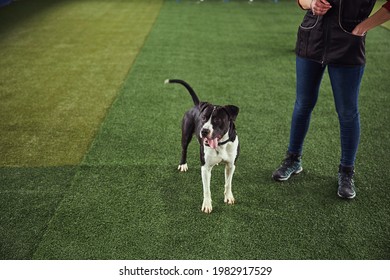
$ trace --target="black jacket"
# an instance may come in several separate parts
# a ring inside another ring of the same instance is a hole
[[[375,4],[376,0],[328,0],[333,7],[323,16],[319,16],[313,15],[311,9],[307,12],[299,28],[298,33],[296,47],[296,54],[301,57],[310,59],[326,65],[328,64],[335,65],[350,66],[365,65],[365,36],[356,36],[351,33],[355,26],[367,18],[370,14]]]

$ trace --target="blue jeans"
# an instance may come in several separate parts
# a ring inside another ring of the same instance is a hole
[[[355,161],[360,137],[360,117],[358,107],[358,98],[361,80],[364,72],[364,66],[344,67],[327,65],[332,88],[336,110],[338,115],[340,127],[340,131],[341,151],[342,151],[340,164],[344,166],[353,166]],[[296,57],[296,73],[297,77],[296,86],[296,100],[292,117],[289,146],[288,151],[292,153],[302,154],[304,140],[309,127],[311,114],[317,102],[320,85],[326,67],[316,62],[304,58]]]

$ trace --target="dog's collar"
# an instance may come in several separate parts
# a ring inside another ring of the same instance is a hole
[[[222,142],[218,142],[218,146],[221,146],[227,144],[229,142],[234,142],[230,140],[232,139],[227,139],[227,140]],[[210,147],[209,144],[205,143],[204,145],[208,147]]]

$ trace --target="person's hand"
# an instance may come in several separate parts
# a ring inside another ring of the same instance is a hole
[[[313,15],[317,15],[320,16],[325,15],[328,11],[328,10],[332,8],[332,7],[328,1],[324,0],[312,0],[310,6],[311,12],[312,10]]]
[[[366,27],[365,29],[364,24],[361,23],[357,25],[352,32],[353,35],[360,36],[364,36],[367,32]]]
[[[367,32],[373,28],[390,20],[390,12],[387,8],[383,7],[380,8],[380,9],[368,18],[362,22],[357,25],[352,32],[352,34],[358,36],[362,36],[366,35]]]

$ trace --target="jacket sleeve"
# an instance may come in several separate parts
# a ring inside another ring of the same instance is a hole
[[[382,7],[386,8],[389,12],[390,10],[390,0],[387,0],[387,1]]]

